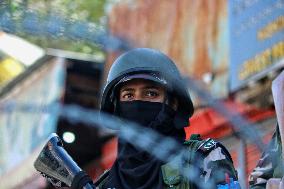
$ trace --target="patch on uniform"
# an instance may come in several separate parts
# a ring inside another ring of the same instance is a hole
[[[217,142],[212,139],[208,138],[210,139],[208,139],[202,144],[198,147],[198,150],[201,150],[203,152],[208,152],[212,150],[213,149],[215,149]]]

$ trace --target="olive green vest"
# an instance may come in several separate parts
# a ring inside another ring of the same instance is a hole
[[[173,162],[169,162],[161,167],[163,178],[165,185],[165,189],[171,188],[172,189],[193,189],[195,188],[193,184],[189,182],[189,180],[184,178],[180,172],[181,169],[175,168],[173,168],[172,163]],[[193,134],[195,135],[191,135],[190,140],[184,142],[184,144],[188,150],[188,162],[190,162],[194,159],[195,152],[198,150],[199,146],[200,146],[206,142],[201,140],[200,141],[200,137],[201,136]],[[188,168],[190,165],[189,163],[184,166],[189,166],[187,167],[182,166],[183,170],[184,168]],[[189,153],[192,152],[194,153]]]

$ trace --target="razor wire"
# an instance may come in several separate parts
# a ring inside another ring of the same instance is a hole
[[[197,82],[193,80],[193,78],[188,77],[184,79],[186,80],[185,81],[191,90],[192,89],[194,93],[211,107],[230,122],[233,129],[233,131],[234,135],[241,139],[246,141],[246,140],[250,141],[257,146],[257,148],[261,151],[263,151],[265,146],[262,141],[262,139],[260,134],[257,130],[253,129],[256,128],[256,124],[252,123],[250,123],[242,116],[237,112],[233,112],[233,111],[228,109],[221,101],[215,98],[208,92],[206,92],[206,90],[201,87],[202,85]]]
[[[128,50],[132,48],[130,42],[118,37],[114,36],[110,34],[105,30],[101,27],[94,23],[85,21],[70,19],[56,13],[49,14],[45,16],[41,16],[40,13],[35,10],[25,10],[21,17],[16,18],[10,15],[9,11],[7,7],[0,7],[0,29],[6,32],[11,33],[15,33],[20,32],[36,36],[42,36],[54,38],[61,38],[70,39],[74,41],[80,41],[98,45],[104,50],[109,52],[119,50]]]
[[[117,131],[117,135],[124,140],[145,151],[157,158],[165,162],[170,162],[171,168],[179,170],[181,175],[186,179],[195,184],[201,189],[205,189],[216,188],[212,180],[205,182],[200,178],[199,169],[193,164],[187,167],[181,167],[181,162],[186,160],[190,157],[189,153],[197,153],[187,149],[172,138],[163,136],[151,129],[141,126],[136,123],[127,121],[120,118],[97,111],[83,108],[77,105],[63,105],[58,103],[54,103],[47,105],[43,105],[39,106],[35,104],[28,104],[11,102],[8,102],[0,104],[0,112],[5,113],[9,113],[13,111],[18,111],[22,112],[35,113],[41,112],[46,113],[55,113],[65,118],[74,123],[79,122],[88,124],[88,125],[97,127],[102,129],[107,128],[113,129]]]
[[[209,188],[213,187],[212,183],[206,183],[200,182],[198,171],[197,167],[176,167],[180,164],[176,160],[184,154],[189,153],[181,144],[179,144],[174,140],[170,138],[162,136],[154,131],[150,129],[140,126],[138,124],[122,120],[112,115],[110,115],[94,110],[85,109],[77,105],[64,105],[55,103],[47,105],[43,105],[39,106],[35,104],[27,104],[10,101],[0,105],[0,112],[5,113],[10,113],[14,111],[29,112],[29,113],[48,112],[54,112],[74,123],[79,122],[88,123],[86,124],[102,128],[106,127],[117,131],[118,136],[132,144],[146,151],[165,162],[176,162],[172,164],[173,168],[178,168],[183,176],[199,186],[200,188]],[[215,99],[206,91],[199,86],[196,82],[189,78],[185,80],[192,90],[202,99],[224,116],[232,123],[234,131],[238,131],[238,137],[241,139],[247,139],[247,136],[251,136],[249,139],[257,145],[261,145],[255,141],[262,141],[258,134],[256,134],[256,130],[252,130],[251,125],[241,115],[237,115],[237,113],[233,113],[225,107],[222,103]],[[206,184],[204,186],[200,186],[200,183]],[[261,151],[264,148],[258,147]]]
[[[81,40],[101,45],[105,51],[126,50],[131,49],[131,46],[129,42],[108,34],[102,29],[97,27],[92,23],[71,20],[55,14],[50,15],[41,20],[38,12],[30,10],[25,11],[25,14],[17,21],[10,16],[7,8],[2,8],[0,15],[0,29],[9,32],[14,33],[18,30],[22,30],[28,34],[43,36],[63,37],[76,40]],[[200,88],[200,86],[195,83],[193,79],[185,78],[186,82],[190,90],[191,89],[210,106],[230,121],[232,125],[235,135],[245,140],[248,140],[255,144],[262,151],[264,146],[259,133],[252,129],[254,124],[250,123],[236,113],[233,113],[226,108],[222,103],[214,98],[207,92]],[[21,24],[16,24],[18,22]]]
[[[122,122],[121,120],[110,115],[100,113],[94,110],[87,110],[79,106],[54,104],[45,106],[39,106],[35,104],[23,104],[16,102],[8,102],[4,104],[0,104],[0,112],[10,112],[15,111],[34,112],[38,113],[39,110],[43,112],[56,112],[71,121],[79,121],[103,128],[103,125],[106,125],[113,129],[118,130],[118,135],[129,142],[147,151],[151,154],[160,159],[167,162],[174,162],[173,158],[178,157],[185,153],[185,149],[173,139],[165,138],[153,131],[140,126],[134,123],[126,122]],[[20,19],[16,20],[10,16],[6,9],[2,9],[0,13],[0,29],[10,33],[15,33],[19,30],[28,34],[41,36],[54,37],[64,37],[68,39],[88,42],[98,44],[106,51],[127,50],[132,48],[129,42],[109,34],[105,31],[96,27],[93,23],[71,20],[55,14],[46,16],[44,19],[40,19],[39,13],[35,11],[27,10]],[[241,115],[226,108],[222,102],[215,99],[209,93],[203,89],[191,78],[186,78],[186,82],[187,86],[210,106],[232,123],[231,125],[236,136],[243,140],[248,140],[257,146],[259,150],[263,151],[264,147],[258,130],[253,129],[255,125],[245,120]],[[210,183],[203,185],[199,185],[201,184],[198,172],[195,167],[187,168],[180,168],[181,174],[191,181],[195,183],[201,188],[211,188]],[[177,152],[171,155],[172,150]],[[174,168],[179,164],[173,164]]]

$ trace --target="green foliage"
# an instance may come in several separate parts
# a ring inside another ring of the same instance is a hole
[[[37,9],[40,8],[42,12],[49,13],[51,12],[60,13],[67,17],[78,20],[93,22],[98,23],[100,22],[100,18],[101,18],[105,15],[104,9],[106,2],[106,0],[29,0],[28,3],[28,7],[33,9]]]
[[[84,22],[93,23],[97,30],[94,30],[94,32],[99,31],[103,31],[105,27],[105,6],[108,0],[11,0],[6,2],[7,4],[11,15],[14,21],[22,22],[21,18],[28,12],[33,11],[37,13],[41,20],[45,19],[50,15],[57,15],[63,18],[68,20],[70,26],[74,22]],[[102,53],[101,47],[97,44],[92,43],[74,39],[70,39],[65,36],[39,35],[32,35],[29,33],[24,32],[20,29],[16,30],[16,34],[26,39],[31,42],[36,44],[44,48],[55,48],[79,52],[88,53],[92,54],[97,52]],[[16,24],[20,25],[19,23]]]

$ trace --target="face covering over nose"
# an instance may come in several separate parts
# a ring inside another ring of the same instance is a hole
[[[161,166],[165,163],[146,152],[119,138],[118,141],[118,153],[116,161],[110,170],[108,179],[103,188],[139,189],[147,189],[151,188],[160,189],[164,188],[163,179],[161,171]],[[171,107],[163,103],[158,102],[138,101],[129,101],[125,102],[118,102],[116,110],[114,114],[124,119],[135,122],[145,127],[150,128],[161,134],[172,137],[180,141],[184,139],[184,129],[176,129],[173,122],[176,112]]]
[[[163,103],[159,102],[137,101],[127,101],[125,102],[119,102],[116,114],[120,117],[127,120],[135,122],[145,127],[153,129],[161,134],[169,136],[173,136],[181,134],[175,129],[174,124],[175,111],[169,106]]]

